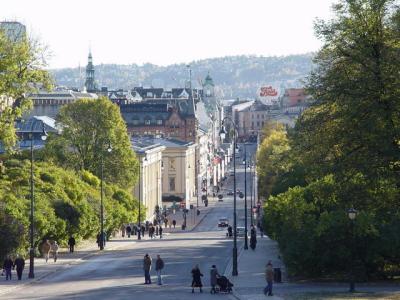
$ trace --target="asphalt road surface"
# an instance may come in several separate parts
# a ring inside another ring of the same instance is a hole
[[[55,299],[59,300],[76,299],[139,299],[143,300],[180,299],[188,299],[194,297],[198,299],[208,299],[216,297],[209,295],[209,272],[211,265],[215,264],[222,274],[229,263],[232,256],[232,240],[226,237],[226,228],[217,228],[218,219],[226,216],[233,225],[233,197],[226,195],[227,190],[232,189],[233,177],[229,177],[222,190],[224,194],[223,202],[218,203],[192,232],[179,232],[166,235],[164,239],[134,241],[126,239],[118,249],[95,255],[82,262],[71,265],[58,272],[39,281],[23,287],[10,293],[0,296],[1,299]],[[197,289],[195,295],[191,295],[191,276],[190,271],[195,264],[199,264],[203,275],[203,295]],[[147,252],[153,259],[153,267],[151,272],[153,284],[144,286],[143,257]],[[161,255],[165,263],[162,286],[158,286],[154,266],[157,253]],[[244,191],[244,171],[241,158],[237,162],[238,167],[237,176],[237,188]],[[244,226],[244,213],[243,206],[244,200],[237,197],[238,226]],[[244,242],[242,237],[238,242],[238,247]],[[232,298],[231,296],[215,295],[217,297]],[[247,150],[254,152],[255,147],[251,146]],[[107,247],[111,247],[113,242],[108,242]]]

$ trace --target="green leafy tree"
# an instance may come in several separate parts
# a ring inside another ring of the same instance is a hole
[[[87,170],[99,177],[101,173],[101,161],[104,160],[104,177],[107,182],[115,183],[125,188],[131,187],[137,181],[138,163],[134,151],[132,150],[130,141],[124,120],[122,118],[118,107],[106,98],[102,97],[95,100],[87,99],[83,99],[67,105],[62,108],[57,118],[57,122],[62,126],[63,130],[61,136],[53,136],[46,146],[46,150],[50,157],[53,157],[58,164],[78,170]],[[110,153],[107,150],[110,145],[112,149]]]
[[[357,267],[358,278],[385,277],[400,272],[400,238],[397,232],[400,220],[400,163],[399,81],[400,63],[398,54],[400,49],[399,8],[391,0],[343,0],[333,7],[337,17],[329,22],[320,21],[316,25],[317,35],[326,42],[314,61],[317,67],[309,77],[308,90],[317,101],[301,115],[293,132],[288,135],[289,141],[288,159],[276,159],[269,151],[262,162],[272,173],[268,182],[259,181],[273,194],[266,201],[264,224],[268,233],[278,241],[290,274],[295,275],[345,278],[349,266],[354,263]],[[359,212],[354,225],[354,234],[350,230],[350,222],[345,212],[353,205]],[[288,166],[287,172],[272,172]],[[273,134],[269,133],[264,141]]]
[[[77,240],[92,238],[99,232],[100,224],[100,199],[99,178],[87,171],[76,173],[71,170],[66,170],[49,163],[36,161],[34,170],[35,192],[35,233],[34,242],[36,247],[44,238],[55,239],[65,246],[69,235],[73,234]],[[28,247],[30,206],[30,160],[8,157],[5,161],[3,171],[0,175],[0,233],[0,260],[4,255],[19,252],[24,253]],[[106,233],[110,235],[124,223],[133,222],[137,219],[138,209],[138,204],[131,194],[114,184],[105,183],[104,203],[106,220],[105,225]]]
[[[48,72],[44,69],[46,66],[46,51],[37,40],[29,39],[25,37],[18,41],[11,41],[0,29],[0,141],[6,150],[11,150],[17,141],[14,124],[16,118],[21,117],[24,111],[28,110],[31,106],[29,99],[23,98],[25,94],[36,90],[38,86],[46,88],[50,88],[52,81]],[[16,101],[16,105],[12,106],[6,105],[11,100]]]
[[[277,176],[282,173],[287,172],[289,167],[284,161],[290,148],[288,137],[283,125],[279,125],[271,123],[268,123],[264,129],[264,137],[257,154],[257,170],[260,182],[262,183],[259,187],[259,194],[267,198],[268,198],[275,183]]]

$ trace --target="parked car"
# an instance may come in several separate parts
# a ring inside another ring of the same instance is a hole
[[[245,237],[245,227],[237,227],[236,233],[237,235],[237,237]]]
[[[227,227],[229,225],[229,221],[228,218],[220,218],[218,222],[218,227]]]
[[[227,193],[228,196],[233,196],[234,194],[232,190],[229,190]]]

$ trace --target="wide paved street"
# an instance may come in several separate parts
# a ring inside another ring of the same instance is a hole
[[[122,245],[115,250],[105,252],[93,256],[84,261],[73,264],[60,271],[37,282],[20,288],[10,293],[0,296],[4,299],[128,299],[187,299],[191,294],[191,276],[190,271],[194,264],[198,263],[203,274],[204,294],[196,294],[197,299],[209,299],[209,270],[212,264],[216,264],[222,274],[230,262],[232,255],[232,239],[228,239],[225,234],[226,228],[217,228],[218,219],[222,217],[228,217],[232,225],[233,221],[233,196],[226,197],[226,190],[232,188],[233,177],[229,176],[228,181],[224,186],[224,202],[216,202],[215,206],[194,230],[190,232],[178,231],[165,236],[162,240],[144,240],[140,241],[124,239],[125,243],[115,240],[108,243],[106,247],[112,247],[114,242]],[[164,286],[157,286],[155,272],[152,270],[152,285],[144,285],[144,278],[142,268],[143,257],[148,252],[153,259],[153,270],[156,256],[159,253],[165,262],[164,277]],[[237,189],[244,190],[244,171],[241,158],[237,162],[238,167],[237,176]],[[238,226],[243,226],[243,200],[237,197],[238,211]],[[239,247],[243,241],[239,239]]]

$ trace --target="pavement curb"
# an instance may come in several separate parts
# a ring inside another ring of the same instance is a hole
[[[188,231],[189,232],[191,232],[195,230],[198,226],[199,225],[200,225],[207,215],[213,210],[214,210],[215,206],[211,208],[205,213],[204,213],[200,220],[192,227],[193,228]]]

